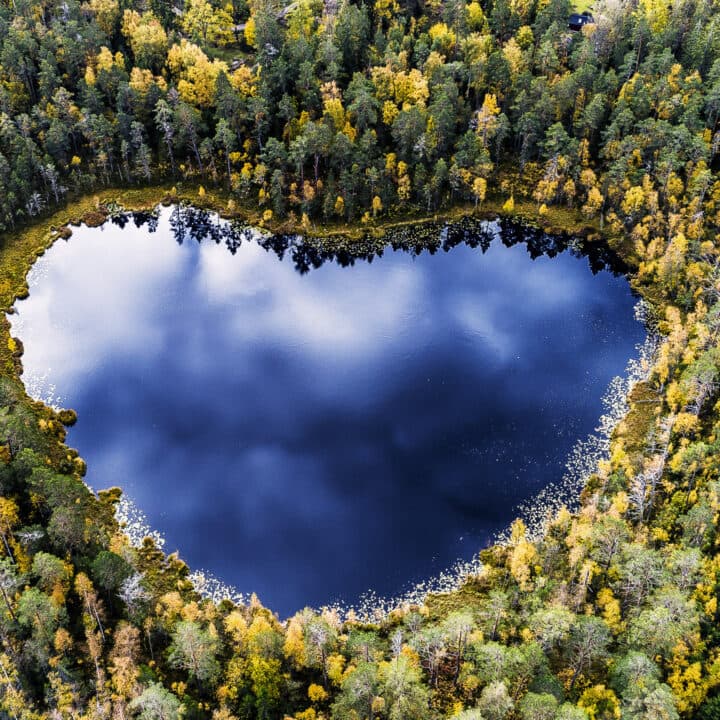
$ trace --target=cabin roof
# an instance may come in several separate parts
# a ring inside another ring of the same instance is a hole
[[[570,29],[577,30],[581,29],[585,24],[594,24],[594,19],[591,13],[586,11],[582,13],[574,13],[569,16],[568,22],[568,26]]]

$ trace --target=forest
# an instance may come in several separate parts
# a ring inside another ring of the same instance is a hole
[[[200,196],[222,191],[229,212],[256,207],[265,224],[281,219],[308,231],[317,223],[375,224],[401,213],[438,213],[460,203],[479,211],[493,196],[511,216],[517,200],[533,204],[539,223],[563,208],[604,237],[631,270],[632,286],[647,300],[658,350],[629,396],[629,411],[614,430],[609,453],[588,479],[577,507],[560,509],[539,532],[518,519],[504,542],[482,551],[483,569],[452,594],[429,596],[421,606],[403,606],[373,621],[308,608],[283,621],[256,600],[244,605],[201,597],[178,556],[164,554],[151,537],[134,543],[115,517],[119,489],[92,493],[83,482],[85,462],[63,443],[74,412],[56,412],[28,399],[19,378],[22,350],[3,317],[0,387],[0,715],[11,720],[63,719],[364,720],[574,720],[720,718],[720,673],[718,515],[720,508],[720,258],[717,238],[720,221],[720,9],[707,0],[595,0],[592,21],[579,32],[568,29],[569,0],[299,0],[283,8],[267,0],[221,2],[150,0],[1,0],[0,9],[0,298],[6,311],[26,291],[24,277],[39,246],[34,224],[110,187],[147,188],[194,183]]]
[[[569,31],[570,0],[473,2],[339,3],[302,0],[281,11],[269,2],[216,6],[201,0],[178,6],[156,0],[136,7],[113,0],[43,3],[15,0],[0,7],[0,196],[0,229],[8,230],[73,196],[113,185],[187,179],[228,188],[235,204],[262,208],[265,221],[288,217],[297,225],[318,221],[360,220],[368,224],[403,207],[434,211],[453,202],[482,203],[490,186],[512,205],[516,195],[536,201],[542,215],[555,205],[575,207],[589,220],[608,223],[616,233],[634,227],[645,212],[674,212],[678,203],[714,203],[712,167],[718,149],[717,122],[720,105],[717,14],[710,2],[609,2],[596,6],[597,21],[580,32]]]

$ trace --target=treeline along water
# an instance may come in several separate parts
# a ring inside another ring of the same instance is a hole
[[[79,420],[68,436],[89,464],[88,481],[93,488],[120,485],[193,568],[206,568],[282,613],[343,598],[350,601],[367,589],[391,594],[474,553],[513,518],[513,508],[562,474],[564,461],[576,439],[592,431],[601,412],[601,396],[610,379],[621,372],[644,332],[633,316],[634,299],[620,270],[600,247],[586,248],[515,225],[468,222],[398,230],[384,250],[372,239],[323,250],[319,243],[290,236],[265,236],[192,208],[174,207],[151,214],[118,215],[100,229],[78,228],[68,242],[58,241],[36,265],[30,279],[30,298],[18,304],[12,330],[25,342],[25,380],[32,393],[78,410]]]

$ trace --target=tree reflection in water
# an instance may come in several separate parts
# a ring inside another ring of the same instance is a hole
[[[537,228],[506,219],[490,222],[470,217],[451,222],[428,221],[424,223],[390,228],[378,237],[367,232],[358,239],[304,237],[298,234],[269,234],[236,220],[228,221],[221,218],[217,213],[187,205],[174,205],[170,218],[170,228],[177,243],[210,241],[225,245],[231,254],[235,255],[243,242],[252,242],[275,254],[280,261],[289,256],[298,273],[305,274],[330,262],[346,268],[358,261],[369,262],[383,255],[387,248],[416,256],[422,253],[448,252],[461,244],[486,252],[495,238],[507,247],[524,244],[532,260],[542,256],[554,257],[567,250],[576,257],[586,257],[593,275],[606,270],[616,275],[624,274],[628,269],[604,242],[587,240],[564,234],[549,234]],[[150,233],[157,231],[159,210],[113,214],[110,221],[123,229],[130,221],[138,228],[146,226]]]

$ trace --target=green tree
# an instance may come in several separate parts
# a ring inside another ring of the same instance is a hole
[[[219,650],[219,640],[211,634],[209,630],[204,628],[195,621],[184,620],[178,623],[172,634],[172,641],[168,651],[168,661],[172,667],[186,671],[195,682],[211,685],[216,681],[220,670],[217,654]]]
[[[422,683],[418,668],[413,665],[406,656],[400,655],[381,667],[381,694],[386,702],[388,720],[421,720],[427,718],[427,712],[429,696],[428,690]]]
[[[557,699],[552,694],[546,693],[541,694],[529,692],[523,698],[520,703],[520,714],[523,720],[555,720],[558,703]]]
[[[340,694],[332,707],[332,717],[341,720],[351,717],[353,712],[359,718],[371,720],[375,717],[374,706],[375,698],[377,697],[380,685],[378,677],[378,668],[376,664],[365,661],[359,664],[343,681]]]
[[[177,697],[167,690],[159,683],[152,683],[136,698],[129,705],[130,709],[136,714],[140,720],[179,720],[180,716],[181,704]]]
[[[604,621],[598,617],[584,616],[577,619],[572,627],[566,653],[570,669],[572,670],[571,691],[574,686],[580,674],[590,671],[599,663],[607,657],[611,636],[609,629]]]

